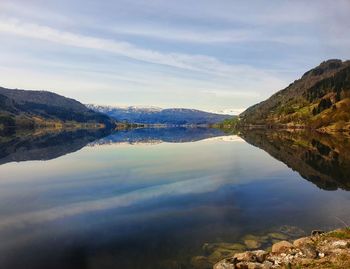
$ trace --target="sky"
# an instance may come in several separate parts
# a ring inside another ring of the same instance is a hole
[[[104,105],[175,107],[195,108],[209,111],[238,113],[250,106],[267,98],[275,92],[287,86],[308,70],[328,59],[338,58],[343,60],[350,59],[350,0],[295,0],[291,1],[281,0],[264,1],[260,0],[243,1],[235,0],[132,0],[74,0],[0,0],[0,86],[12,88],[47,90],[88,103]]]

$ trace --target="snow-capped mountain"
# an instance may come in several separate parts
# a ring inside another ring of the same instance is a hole
[[[92,110],[104,113],[115,119],[119,121],[125,121],[131,123],[156,124],[171,124],[176,125],[197,124],[213,124],[222,121],[227,118],[232,117],[231,115],[225,115],[213,113],[192,109],[176,108],[164,109],[157,107],[141,107],[131,106],[127,107],[111,106],[105,106],[89,104],[88,103],[87,107]]]

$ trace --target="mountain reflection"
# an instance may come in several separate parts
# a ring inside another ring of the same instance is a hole
[[[239,135],[249,143],[264,150],[276,159],[281,161],[291,168],[296,171],[304,178],[318,186],[320,188],[326,190],[334,190],[339,189],[350,190],[350,140],[347,136],[341,135],[332,135],[299,131],[290,132],[284,131],[278,131],[278,132],[262,130],[246,130]]]
[[[225,135],[221,130],[212,128],[200,128],[178,127],[174,127],[170,128],[139,128],[135,129],[123,130],[113,133],[108,136],[94,142],[93,144],[115,144],[119,143],[138,144],[140,143],[145,144],[153,144],[165,142],[174,143],[178,143],[193,142],[206,139]]]
[[[226,135],[221,130],[210,128],[196,128],[175,127],[171,128],[144,128],[124,130],[112,132],[105,130],[82,130],[55,132],[40,131],[34,132],[11,132],[0,134],[0,165],[10,162],[18,162],[32,160],[50,160],[79,150],[87,145],[91,146],[109,144],[156,144],[164,142],[177,143],[192,142]],[[240,133],[241,137],[249,143],[264,150],[272,156],[300,174],[304,178],[325,190],[334,190],[339,189],[350,190],[350,139],[343,135],[330,135],[298,131],[298,132],[255,130],[245,130]]]
[[[96,130],[71,130],[59,132],[43,130],[36,131],[18,132],[12,132],[0,133],[0,165],[10,162],[17,162],[33,160],[50,160],[79,150],[89,144],[92,145],[111,144],[126,143],[130,144],[147,143],[151,144],[164,142],[179,143],[195,141],[224,135],[224,133],[218,129],[202,128],[195,128],[176,127],[172,128],[145,128],[122,130],[114,132],[102,129]]]
[[[77,151],[96,139],[101,138],[109,134],[109,131],[102,129],[97,130],[68,130],[60,132],[56,131],[38,130],[40,131],[8,132],[0,135],[0,165],[10,162],[17,162],[33,160],[48,160],[56,158],[69,153]]]

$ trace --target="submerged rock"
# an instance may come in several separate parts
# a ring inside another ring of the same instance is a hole
[[[284,234],[275,232],[271,233],[270,233],[267,235],[271,238],[280,240],[284,240],[288,239],[288,236]]]
[[[252,249],[256,249],[260,247],[261,245],[262,244],[258,241],[254,239],[248,239],[244,240],[244,242],[247,247],[247,248]]]
[[[278,230],[282,233],[287,235],[291,237],[300,237],[306,235],[305,231],[298,227],[294,226],[286,225],[282,225]]]
[[[218,262],[218,261],[227,257],[228,257],[233,254],[231,251],[223,250],[219,249],[217,250],[216,250],[207,257],[208,261],[212,263],[212,264]]]
[[[219,249],[223,249],[233,251],[244,251],[246,248],[247,247],[242,244],[238,243],[205,243],[202,247],[206,254],[209,254]]]
[[[208,261],[207,257],[203,256],[196,256],[191,259],[191,265],[195,268],[201,269],[212,268],[212,263]]]

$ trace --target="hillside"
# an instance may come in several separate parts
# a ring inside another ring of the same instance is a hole
[[[60,127],[66,125],[101,125],[109,127],[114,125],[114,120],[103,114],[91,110],[76,100],[64,97],[54,93],[46,91],[37,91],[10,89],[0,87],[0,125],[5,126],[17,126],[26,127],[45,126]]]
[[[307,72],[299,79],[290,84],[288,87],[276,93],[266,100],[249,108],[240,115],[240,126],[250,126],[255,125],[274,126],[303,127],[325,131],[350,131],[350,61],[333,60],[329,60],[322,63],[317,67]]]
[[[197,125],[204,124],[202,125],[213,124],[222,121],[227,118],[231,117],[233,116],[212,113],[191,109],[175,108],[167,109],[163,109],[155,107],[144,108],[140,107],[128,107],[124,108],[120,107],[103,106],[91,105],[87,105],[89,108],[99,112],[105,113],[111,117],[119,121],[126,121],[131,123],[150,124],[158,124],[181,125]]]
[[[264,150],[276,159],[281,161],[298,173],[304,178],[321,188],[325,190],[335,190],[339,188],[345,190],[350,190],[350,146],[348,137],[342,134],[321,134],[317,132],[301,131],[288,131],[282,130],[278,132],[266,130],[246,130],[242,129],[239,135],[247,142]]]

